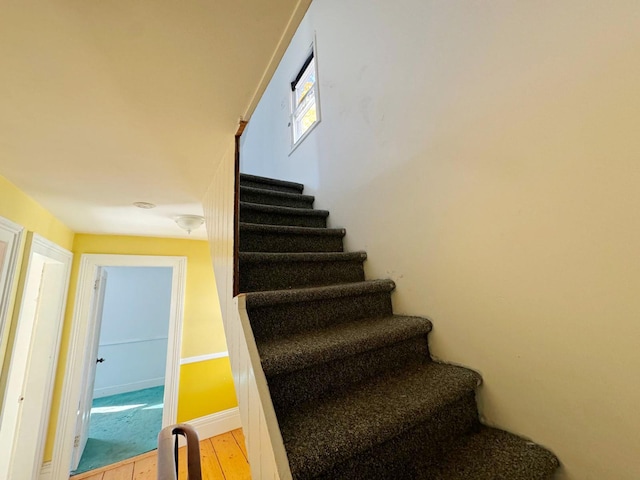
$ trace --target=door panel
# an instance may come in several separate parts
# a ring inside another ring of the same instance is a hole
[[[89,318],[89,325],[91,330],[90,341],[87,347],[88,351],[85,357],[86,361],[84,371],[80,402],[78,407],[72,459],[71,466],[72,471],[77,468],[88,439],[90,417],[93,398],[93,394],[95,379],[99,341],[106,286],[107,282],[107,272],[102,268],[98,268],[96,274],[93,300]]]

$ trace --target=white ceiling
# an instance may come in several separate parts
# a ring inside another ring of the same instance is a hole
[[[179,214],[202,214],[201,200],[216,165],[232,142],[240,117],[250,114],[279,58],[310,0],[49,0],[45,2],[26,0],[7,0],[0,7],[0,174],[38,201],[75,232],[156,236],[187,236],[172,220]],[[145,211],[132,206],[136,200],[158,204],[158,208]],[[192,238],[206,238],[204,227],[192,233]]]

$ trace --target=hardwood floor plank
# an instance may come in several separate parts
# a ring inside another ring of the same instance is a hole
[[[86,479],[84,480],[103,480],[103,478],[104,472],[101,472],[87,477],[83,477]]]
[[[234,430],[231,432],[243,453],[246,459],[248,460],[248,454],[247,454],[245,438],[243,432],[241,428]]]
[[[102,480],[132,480],[134,467],[134,463],[128,463],[130,464],[125,464],[113,469],[105,471]]]
[[[180,447],[179,450],[178,473],[178,480],[187,479],[187,456],[186,447]]]
[[[134,463],[133,476],[133,480],[157,480],[157,456],[151,456],[137,461]]]
[[[249,466],[243,453],[231,432],[229,432],[210,439],[220,462],[221,467],[226,479],[231,480],[250,480],[251,476]]]
[[[225,477],[223,473],[213,445],[210,439],[206,439],[200,442],[200,449],[202,472],[203,480],[225,480]]]

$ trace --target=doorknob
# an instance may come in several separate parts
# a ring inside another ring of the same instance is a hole
[[[96,363],[101,363],[105,361],[105,359],[103,358],[98,358],[96,361]]]

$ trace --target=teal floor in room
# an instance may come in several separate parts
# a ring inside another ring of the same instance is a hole
[[[81,473],[121,461],[157,448],[157,435],[161,429],[162,421],[164,386],[161,386],[94,399],[92,407],[89,429],[89,438],[78,467],[72,474]]]

